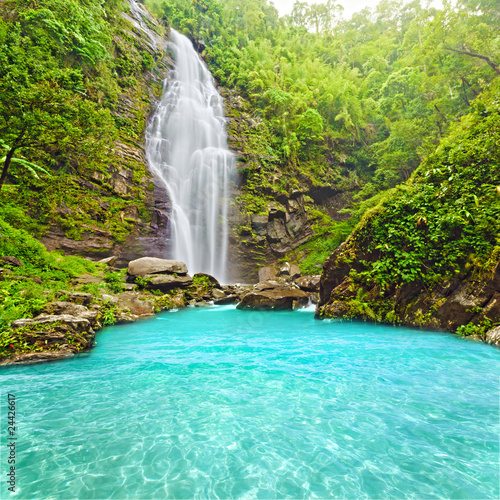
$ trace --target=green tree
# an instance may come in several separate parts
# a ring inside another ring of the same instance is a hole
[[[33,169],[35,164],[20,158],[16,160],[15,155],[21,153],[31,159],[50,163],[57,157],[70,157],[75,161],[83,155],[101,157],[105,154],[106,146],[114,138],[114,122],[108,110],[100,109],[93,103],[84,99],[85,91],[82,70],[60,64],[60,59],[51,55],[54,50],[58,55],[62,50],[53,36],[53,12],[43,9],[27,11],[19,15],[19,22],[9,24],[0,18],[0,135],[5,151],[0,172],[0,190],[3,185],[12,166]],[[83,48],[87,46],[83,41],[80,56],[84,59],[90,58],[90,52]],[[67,54],[73,51],[72,46],[67,46]],[[46,30],[39,27],[48,25]]]

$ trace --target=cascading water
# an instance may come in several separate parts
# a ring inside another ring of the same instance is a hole
[[[170,220],[171,252],[173,258],[185,261],[190,273],[205,272],[224,282],[226,278],[227,242],[228,237],[227,222],[229,184],[235,163],[232,153],[228,150],[222,99],[215,88],[213,79],[207,67],[197,54],[188,38],[172,30],[169,46],[173,54],[174,66],[172,73],[165,83],[164,94],[155,115],[148,128],[146,140],[146,149],[149,166],[166,184],[172,206],[172,212]]]

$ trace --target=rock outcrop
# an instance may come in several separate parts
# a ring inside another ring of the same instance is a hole
[[[144,281],[143,281],[142,285],[144,289],[149,290],[159,290],[165,292],[177,288],[186,288],[193,284],[193,279],[189,275],[179,276],[175,276],[171,274],[158,274],[154,275],[146,275],[142,277]]]
[[[78,352],[89,348],[93,345],[95,334],[94,328],[102,327],[98,320],[96,311],[92,311],[83,306],[77,306],[80,315],[76,316],[64,313],[66,309],[60,305],[56,309],[63,311],[63,314],[42,314],[32,319],[21,319],[13,322],[11,326],[15,334],[22,335],[24,341],[30,344],[34,352],[20,353],[3,362],[16,363],[49,360],[72,356]]]
[[[396,287],[385,293],[378,287],[363,291],[350,277],[351,269],[357,270],[361,269],[358,259],[346,259],[345,254],[349,247],[349,240],[337,249],[326,261],[320,283],[320,299],[316,314],[320,317],[355,317],[365,319],[384,321],[391,321],[404,325],[422,327],[454,332],[463,325],[473,325],[498,324],[500,320],[500,262],[491,273],[480,277],[466,275],[452,278],[436,285],[432,289],[427,288],[420,282],[415,282]],[[380,311],[391,311],[389,316],[383,316]],[[361,289],[363,299],[356,298]],[[368,258],[377,259],[373,254]]]

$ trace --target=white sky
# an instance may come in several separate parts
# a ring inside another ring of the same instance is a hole
[[[380,0],[339,0],[336,2],[344,7],[343,17],[349,19],[352,15],[352,14],[361,10],[366,7],[374,8],[378,4]],[[278,10],[281,16],[290,13],[296,0],[272,0],[275,6]],[[309,3],[326,3],[326,0],[300,0]],[[441,0],[432,0],[432,6],[441,7]],[[425,2],[421,3],[425,5]]]

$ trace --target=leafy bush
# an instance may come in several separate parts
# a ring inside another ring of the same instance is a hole
[[[500,220],[500,103],[497,98],[500,85],[496,85],[474,104],[472,112],[462,119],[461,123],[453,127],[451,133],[417,170],[409,182],[397,188],[373,210],[368,213],[353,233],[352,241],[363,269],[351,275],[355,280],[368,286],[375,284],[384,287],[419,281],[430,287],[444,278],[468,271],[484,272],[491,263],[490,257],[499,243]]]

